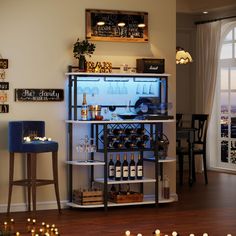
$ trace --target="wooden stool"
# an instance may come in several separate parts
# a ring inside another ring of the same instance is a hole
[[[58,175],[58,143],[53,141],[25,141],[23,137],[29,136],[33,133],[39,137],[45,137],[45,125],[44,121],[13,121],[9,123],[9,150],[10,154],[9,171],[9,188],[8,203],[7,212],[10,213],[11,197],[12,195],[13,185],[23,186],[27,187],[28,193],[28,210],[31,211],[31,195],[32,193],[33,212],[36,213],[36,187],[44,185],[53,184],[55,189],[56,198],[59,212],[61,211],[59,192]],[[38,153],[43,153],[46,152],[52,152],[52,163],[53,179],[37,179],[36,173]],[[14,180],[14,169],[15,153],[27,153],[27,178],[20,180]]]

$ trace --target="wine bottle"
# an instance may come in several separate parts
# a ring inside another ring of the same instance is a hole
[[[137,128],[136,131],[137,134],[142,135],[146,132],[145,131],[143,128]]]
[[[118,136],[124,132],[124,131],[125,130],[116,128],[114,129],[113,130],[113,134],[117,136]]]
[[[108,178],[110,179],[114,179],[115,172],[115,168],[113,160],[113,156],[114,155],[110,154],[110,160],[108,164]]]
[[[114,184],[112,184],[110,191],[112,192],[116,192],[116,189]]]
[[[124,132],[126,135],[130,135],[135,133],[136,132],[135,129],[131,128],[128,128],[124,130]]]
[[[143,162],[140,154],[138,155],[137,170],[137,179],[142,179],[143,177]]]
[[[170,197],[170,192],[169,179],[166,175],[164,178],[163,185],[163,193],[164,199],[169,199]]]
[[[131,141],[136,142],[138,138],[138,136],[136,135],[131,135],[130,138]]]
[[[88,120],[88,107],[86,97],[86,93],[83,93],[83,100],[81,108],[81,120]]]
[[[121,180],[121,165],[120,158],[120,154],[117,154],[116,156],[115,171],[115,180]]]
[[[148,135],[143,135],[142,138],[143,141],[147,142],[150,138]]]
[[[129,178],[132,180],[134,180],[136,176],[136,168],[134,158],[134,153],[131,153],[131,160],[129,166]]]
[[[127,158],[127,154],[125,153],[123,158],[122,169],[122,179],[124,180],[128,180],[129,172],[129,170]]]
[[[136,147],[135,146],[135,144],[129,140],[124,143],[124,144],[127,149],[132,148]]]
[[[107,138],[108,142],[112,142],[117,140],[117,137],[112,135],[108,135]],[[102,135],[101,134],[100,139],[104,141],[104,135]]]
[[[139,140],[141,141],[137,141],[136,146],[139,148],[145,148],[146,146],[146,145],[143,141]]]
[[[124,147],[124,144],[122,142],[118,141],[114,141],[112,144],[113,148],[118,149],[120,149]]]

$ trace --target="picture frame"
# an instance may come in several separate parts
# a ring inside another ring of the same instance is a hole
[[[106,10],[86,9],[86,40],[102,41],[125,42],[148,42],[148,12],[125,11],[111,10]]]

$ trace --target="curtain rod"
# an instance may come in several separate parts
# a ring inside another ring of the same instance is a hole
[[[201,21],[196,21],[195,23],[196,25],[200,24],[204,24],[217,21],[223,20],[227,19],[236,18],[236,15],[232,16],[231,16],[219,18],[209,20]]]

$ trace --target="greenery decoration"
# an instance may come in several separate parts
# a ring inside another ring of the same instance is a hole
[[[87,40],[80,41],[79,39],[79,37],[74,45],[73,51],[74,55],[75,58],[79,59],[81,55],[86,55],[91,56],[95,50],[96,46],[95,44],[87,42],[89,41]]]

